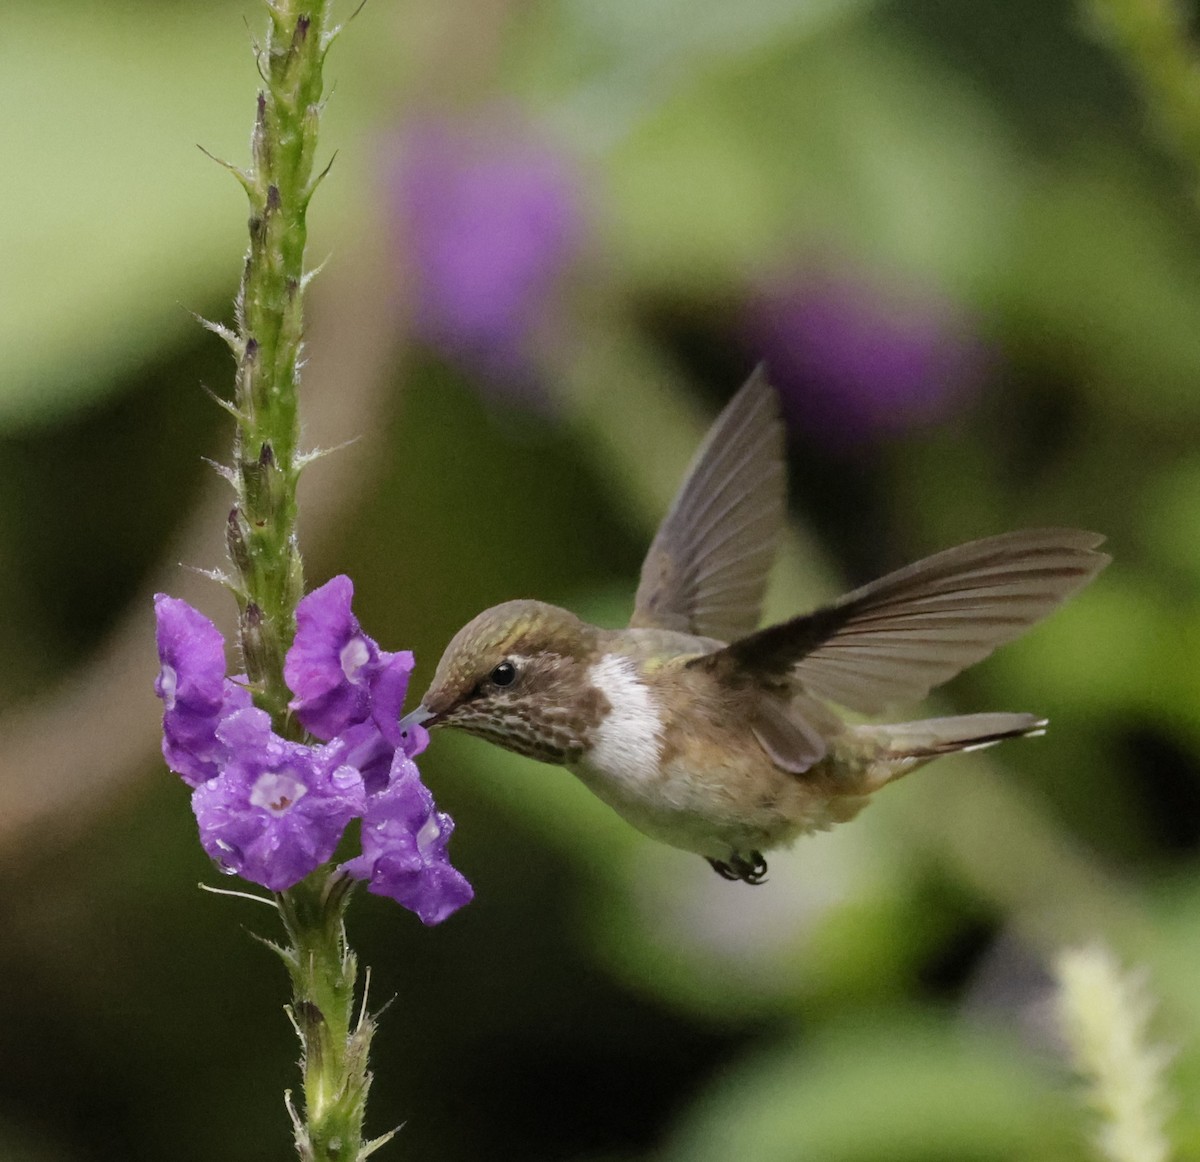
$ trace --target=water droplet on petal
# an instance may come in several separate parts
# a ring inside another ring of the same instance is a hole
[[[353,790],[362,782],[361,772],[351,764],[343,764],[334,770],[330,777],[332,785],[339,791],[344,792]]]

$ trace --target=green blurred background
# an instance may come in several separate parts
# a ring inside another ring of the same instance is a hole
[[[437,930],[373,897],[352,908],[351,936],[388,1011],[378,1041],[370,1131],[405,1123],[387,1158],[972,1162],[1085,1158],[1084,1124],[1048,1012],[1049,964],[1059,948],[1098,936],[1150,972],[1176,1059],[1176,1140],[1200,1153],[1200,889],[1200,228],[1189,175],[1155,143],[1135,93],[1069,2],[962,0],[537,0],[381,0],[367,5],[332,52],[323,144],[338,159],[312,210],[312,261],[329,260],[310,297],[307,442],[339,449],[307,473],[302,526],[309,584],[349,571],[363,625],[387,648],[414,648],[421,688],[451,633],[487,604],[533,595],[613,625],[627,617],[641,555],[706,422],[764,355],[783,388],[791,432],[794,532],[774,580],[769,611],[779,616],[956,541],[1037,523],[1091,526],[1109,535],[1116,563],[1068,609],[939,694],[940,708],[1032,710],[1052,718],[1047,738],[940,763],[882,796],[857,822],[772,859],[768,886],[723,883],[696,858],[643,842],[564,774],[465,738],[437,735],[422,770],[457,824],[453,859],[475,882],[477,901]],[[186,792],[158,760],[150,593],[169,588],[229,626],[232,602],[197,570],[219,567],[226,495],[201,458],[225,456],[230,424],[201,388],[227,395],[233,368],[192,314],[228,320],[245,237],[238,186],[193,147],[242,163],[257,84],[246,31],[263,23],[254,3],[42,0],[9,6],[0,40],[0,982],[0,1159],[261,1159],[291,1156],[280,1090],[296,1081],[282,970],[249,933],[273,934],[266,910],[197,891],[216,878],[196,842]]]

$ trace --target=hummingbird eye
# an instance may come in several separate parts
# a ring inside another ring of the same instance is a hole
[[[515,681],[517,674],[516,668],[511,661],[505,660],[495,667],[490,674],[490,681],[497,687],[508,687]]]

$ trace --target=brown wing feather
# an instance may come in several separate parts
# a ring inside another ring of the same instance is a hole
[[[718,653],[739,669],[782,676],[790,671],[807,693],[863,713],[877,713],[891,703],[914,701],[1034,625],[1095,576],[1111,559],[1095,549],[1105,538],[1080,530],[1042,529],[1004,534],[956,547],[899,570],[854,591],[829,606],[746,637]]]
[[[658,532],[643,565],[631,626],[669,629],[729,641],[751,632],[758,625],[763,596],[785,515],[784,437],[777,396],[759,367],[729,403],[698,450],[684,482]]]
[[[752,732],[772,762],[782,770],[801,775],[824,758],[828,751],[828,740],[842,730],[842,724],[830,710],[804,694],[794,694],[789,700],[764,691],[753,703],[748,716]]]

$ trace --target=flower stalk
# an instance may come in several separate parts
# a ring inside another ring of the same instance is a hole
[[[239,634],[245,667],[255,702],[286,730],[288,692],[283,675],[284,658],[295,631],[295,608],[303,593],[303,572],[296,532],[296,489],[301,467],[297,392],[303,332],[304,262],[308,205],[323,173],[313,177],[322,95],[324,58],[338,30],[328,28],[328,0],[267,0],[270,21],[266,42],[256,50],[264,88],[259,94],[251,141],[252,165],[248,170],[233,169],[249,198],[249,245],[236,304],[237,331],[224,334],[237,358],[235,393],[230,409],[236,420],[233,467],[228,474],[237,496],[227,524],[227,543],[240,615]]]
[[[365,1001],[355,1017],[357,960],[346,942],[343,917],[352,881],[326,866],[278,897],[280,909],[291,947],[277,948],[291,975],[294,999],[289,1012],[303,1047],[304,1119],[295,1111],[288,1096],[298,1154],[304,1162],[361,1159],[392,1135],[365,1146],[362,1142],[363,1117],[370,1080],[368,1056],[375,1023],[366,1010]]]
[[[299,451],[298,386],[302,344],[308,205],[323,174],[313,175],[322,97],[322,64],[338,29],[329,27],[328,0],[266,0],[270,19],[266,42],[255,49],[264,88],[258,94],[249,170],[233,169],[249,200],[249,245],[236,302],[236,333],[222,331],[237,360],[234,400],[229,408],[235,419],[233,466],[226,473],[237,494],[225,530],[233,590],[239,607],[239,643],[250,690],[257,706],[268,712],[282,737],[300,738],[304,733],[287,708],[290,694],[284,675],[285,658],[295,636],[296,608],[305,590],[298,542],[296,488],[304,460]],[[306,1162],[348,1162],[365,1156],[362,1131],[369,1078],[366,1062],[374,1024],[365,1012],[355,1021],[356,958],[345,941],[344,914],[353,881],[326,865],[276,897],[289,943],[277,948],[290,973],[294,997],[289,1012],[301,1042],[304,1106],[299,1114],[288,1099],[299,1157]]]

